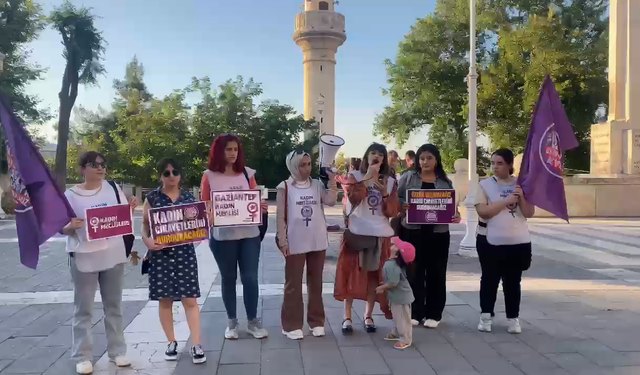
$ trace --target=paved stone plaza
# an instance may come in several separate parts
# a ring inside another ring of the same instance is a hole
[[[205,243],[198,248],[201,290],[203,345],[209,361],[204,365],[193,365],[189,356],[184,354],[177,363],[164,362],[165,339],[157,317],[157,304],[147,301],[146,277],[142,277],[138,268],[128,266],[125,281],[124,312],[129,353],[134,365],[129,369],[117,369],[109,364],[105,354],[106,345],[99,294],[95,308],[94,344],[95,374],[147,374],[151,375],[232,374],[236,375],[395,374],[410,375],[535,374],[640,374],[640,221],[622,220],[574,220],[570,226],[555,220],[535,219],[530,226],[534,236],[534,263],[525,276],[521,317],[523,332],[519,337],[507,334],[502,299],[498,303],[498,314],[493,334],[477,332],[479,269],[477,259],[464,259],[454,254],[464,234],[464,225],[452,225],[452,241],[448,280],[449,293],[444,321],[436,331],[418,327],[414,331],[414,347],[400,353],[382,339],[392,324],[379,314],[374,317],[379,328],[376,334],[366,334],[362,326],[363,303],[355,304],[355,334],[346,337],[341,334],[342,306],[331,297],[339,236],[333,234],[324,274],[328,335],[323,338],[306,337],[300,342],[291,341],[281,336],[280,311],[284,279],[283,260],[274,243],[273,234],[268,234],[263,245],[260,270],[261,298],[259,306],[263,322],[272,336],[259,342],[242,332],[239,341],[225,341],[223,337],[226,317],[220,296],[218,269]],[[62,239],[54,238],[42,248],[41,260],[37,272],[19,265],[15,223],[3,220],[0,224],[0,251],[3,261],[0,265],[0,374],[30,374],[63,375],[75,373],[68,359],[71,339],[72,288]],[[190,346],[188,329],[183,310],[176,306],[176,333],[181,347]],[[329,221],[340,223],[339,211],[330,211]],[[240,287],[238,297],[240,317],[244,315]]]

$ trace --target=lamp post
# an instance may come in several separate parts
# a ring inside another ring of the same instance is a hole
[[[478,217],[475,205],[476,188],[478,183],[477,168],[477,79],[478,77],[476,67],[476,0],[470,0],[470,44],[469,59],[470,63],[468,79],[469,107],[469,142],[468,146],[469,162],[469,188],[467,196],[463,203],[466,208],[467,213],[466,228],[466,233],[460,245],[458,254],[462,256],[473,257],[477,257],[476,246],[476,233],[478,222]]]
[[[0,51],[0,75],[3,71],[4,67],[4,61],[6,56],[2,53]],[[0,204],[0,219],[4,219],[6,218],[6,214]],[[1,199],[3,194],[3,190],[1,186],[0,187],[0,201]]]

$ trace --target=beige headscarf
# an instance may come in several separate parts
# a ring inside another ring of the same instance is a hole
[[[289,180],[292,184],[300,185],[308,183],[308,179],[303,178],[299,170],[300,162],[304,156],[310,156],[308,152],[292,151],[287,155],[286,160],[286,166],[290,172],[291,176]]]

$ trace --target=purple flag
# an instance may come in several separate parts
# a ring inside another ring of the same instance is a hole
[[[579,146],[576,138],[553,82],[550,77],[546,76],[535,108],[519,174],[518,181],[528,202],[547,211],[569,222],[563,180],[564,152]]]
[[[51,174],[49,169],[43,158],[16,116],[10,111],[5,98],[0,95],[0,117],[4,131],[6,142],[8,164],[11,182],[12,195],[16,205],[16,223],[21,263],[29,268],[36,269],[39,258],[39,247],[63,228],[75,215],[66,198],[60,190]]]

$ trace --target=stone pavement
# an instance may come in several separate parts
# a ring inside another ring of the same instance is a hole
[[[163,356],[166,342],[157,318],[157,303],[147,301],[146,278],[141,276],[138,268],[128,266],[125,278],[125,301],[126,336],[133,365],[131,369],[117,369],[108,363],[105,353],[106,345],[98,294],[94,324],[95,374],[152,374],[156,375],[225,374],[435,374],[441,375],[502,374],[640,374],[640,220],[576,220],[568,225],[549,219],[535,219],[531,224],[535,255],[532,267],[525,275],[522,309],[523,334],[517,336],[507,335],[502,296],[497,305],[498,318],[492,334],[477,333],[479,267],[477,259],[461,258],[454,254],[464,234],[464,225],[452,226],[452,248],[449,265],[447,305],[442,325],[434,331],[419,327],[414,330],[414,347],[399,353],[382,339],[392,324],[379,314],[374,316],[379,329],[376,334],[366,334],[362,327],[363,302],[354,304],[355,333],[344,337],[340,331],[343,306],[331,297],[339,236],[332,234],[324,275],[328,336],[321,338],[307,337],[298,343],[281,336],[280,311],[284,278],[282,258],[276,248],[271,234],[264,240],[259,277],[261,285],[260,314],[271,336],[261,341],[250,338],[242,331],[238,341],[225,341],[223,337],[226,317],[220,296],[218,269],[205,243],[198,248],[200,271],[203,345],[208,357],[206,365],[193,365],[186,351],[177,363],[165,362]],[[3,261],[0,265],[0,374],[74,374],[69,358],[72,287],[61,240],[55,238],[43,247],[40,266],[36,272],[19,265],[14,222],[0,221],[0,251]],[[183,309],[175,306],[176,331],[181,349],[191,346]],[[330,221],[340,223],[339,212],[327,211]],[[242,289],[238,288],[238,310],[243,318]]]

